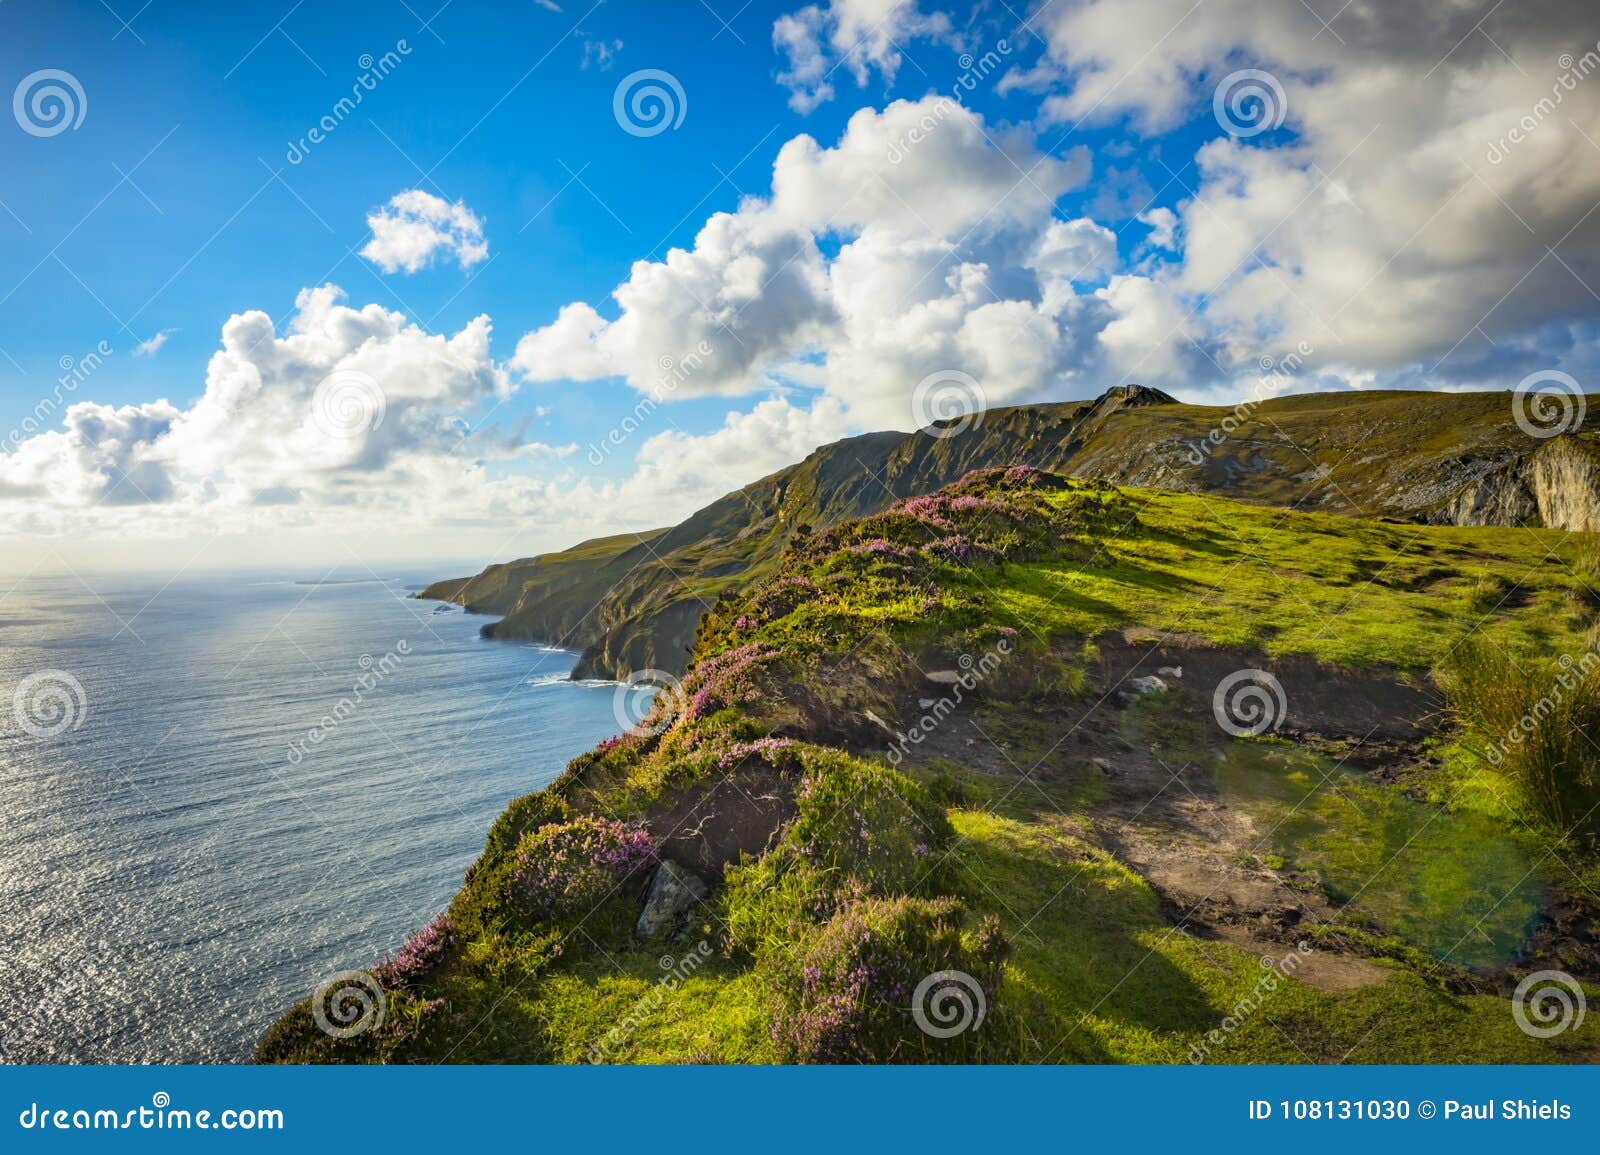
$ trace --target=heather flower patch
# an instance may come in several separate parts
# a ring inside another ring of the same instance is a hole
[[[925,547],[925,552],[935,558],[960,565],[967,566],[989,555],[991,551],[976,544],[964,534],[957,533],[941,539]]]
[[[988,919],[975,933],[963,933],[964,906],[958,899],[947,897],[930,900],[903,897],[853,902],[808,936],[799,949],[773,963],[779,1006],[770,1030],[781,1052],[790,1061],[828,1063],[931,1061],[972,1061],[985,1055],[986,1023],[992,1035],[999,991],[1000,963],[1008,945],[997,924]],[[924,979],[939,971],[960,971],[976,983],[985,1005],[981,1020],[974,1014],[971,1028],[948,1038],[933,1038],[919,1027],[913,1014],[913,998]]]
[[[747,742],[736,742],[720,755],[717,761],[717,769],[727,771],[735,768],[752,758],[758,759],[779,770],[787,770],[799,765],[797,745],[791,738],[766,737],[755,741]]]
[[[387,1031],[396,1047],[405,1046],[413,1049],[391,1055],[392,1059],[409,1062],[425,1061],[425,1057],[416,1050],[426,1043],[431,1032],[448,1018],[448,1000],[441,998],[426,998],[397,999],[391,1007],[390,1021]]]
[[[751,600],[751,610],[757,620],[770,621],[783,617],[817,596],[817,585],[809,578],[802,575],[788,575],[763,586]]]
[[[916,556],[912,550],[881,537],[877,537],[863,542],[856,542],[844,547],[844,551],[870,557],[902,562],[909,562]]]
[[[513,854],[511,881],[514,898],[525,910],[540,916],[586,913],[643,876],[656,859],[655,845],[647,831],[607,818],[586,816],[543,828],[524,837]]]
[[[371,972],[385,988],[402,988],[414,986],[439,966],[457,942],[457,931],[449,913],[441,913],[413,936],[393,957],[381,962]]]
[[[721,710],[742,705],[751,705],[759,700],[761,688],[759,676],[760,669],[778,655],[777,648],[765,643],[749,643],[716,654],[695,664],[680,688],[689,703],[683,715],[688,722],[703,719]]]

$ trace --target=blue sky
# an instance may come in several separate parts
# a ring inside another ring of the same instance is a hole
[[[10,0],[0,7],[0,76],[17,101],[0,137],[0,500],[7,569],[422,557],[501,558],[667,521],[844,433],[923,423],[931,378],[960,405],[1078,398],[1135,378],[1204,403],[1310,388],[1510,388],[1530,372],[1557,372],[1582,385],[1595,366],[1600,85],[1582,65],[1600,32],[1585,5],[1548,2],[1517,19],[1468,4],[1423,28],[1375,4],[1287,4],[1246,20],[1243,1],[938,5],[901,0],[794,3],[380,3],[195,5]],[[618,119],[616,98],[626,76],[647,69],[670,76],[682,121],[651,134]],[[23,90],[44,69],[70,76],[81,121],[58,132]],[[308,413],[333,384],[359,405],[382,403],[328,447]],[[682,381],[640,411],[665,363],[685,363]],[[223,356],[225,325],[256,312],[248,343]],[[1306,367],[1263,383],[1263,368],[1299,349]],[[61,395],[65,359],[93,367]],[[336,110],[367,76],[359,107]]]
[[[551,12],[533,3],[451,4],[430,28],[399,0],[340,6],[337,22],[308,5],[150,5],[127,31],[100,3],[12,3],[1,14],[0,60],[9,79],[47,61],[78,76],[89,98],[83,128],[42,143],[10,131],[4,138],[6,227],[0,274],[7,290],[22,282],[0,309],[1,344],[24,368],[1,361],[0,425],[9,427],[33,406],[29,381],[53,381],[56,361],[107,340],[124,353],[162,329],[177,328],[156,359],[121,358],[94,393],[112,402],[198,394],[222,321],[247,306],[286,313],[300,287],[328,280],[443,331],[487,310],[509,338],[546,320],[568,299],[604,297],[635,260],[691,240],[708,211],[737,203],[737,183],[760,189],[789,119],[756,8],[739,17],[743,46],[703,8],[612,4]],[[386,277],[357,256],[369,210],[411,186],[467,202],[489,225],[494,262],[468,279],[451,265],[411,277]],[[681,129],[646,142],[623,135],[612,118],[612,91],[623,71],[670,62],[694,96]],[[362,54],[380,56],[403,40],[411,52],[353,116],[296,166],[285,155],[358,79]],[[583,43],[625,39],[610,68],[583,67]]]

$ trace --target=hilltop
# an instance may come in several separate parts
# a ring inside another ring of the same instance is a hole
[[[720,594],[772,575],[790,542],[852,518],[878,513],[902,498],[933,492],[975,469],[1023,464],[1061,474],[1331,513],[1441,524],[1600,529],[1600,457],[1588,434],[1537,440],[1516,427],[1510,393],[1374,392],[1294,395],[1232,409],[1181,404],[1159,390],[1132,385],[1113,388],[1091,401],[992,409],[972,428],[874,433],[823,446],[802,461],[727,495],[675,527],[588,541],[566,551],[491,566],[477,576],[439,582],[419,594],[501,617],[484,633],[561,644],[584,651],[573,677],[620,677],[639,668],[681,673],[698,623]]]
[[[550,786],[510,804],[448,910],[365,980],[385,1010],[340,1039],[317,1027],[338,991],[296,1006],[261,1041],[265,1061],[644,1062],[1590,1062],[1600,1055],[1595,1022],[1542,1039],[1519,1028],[1508,995],[1525,974],[1557,967],[1590,984],[1600,980],[1595,894],[1600,885],[1600,760],[1579,739],[1600,720],[1600,559],[1586,534],[1367,520],[1062,477],[1018,466],[969,474],[950,487],[800,536],[761,581],[720,595],[699,628],[687,674],[638,729],[575,759]],[[1564,673],[1572,682],[1558,710],[1531,709]],[[1515,751],[1501,741],[1519,714],[1537,719]]]

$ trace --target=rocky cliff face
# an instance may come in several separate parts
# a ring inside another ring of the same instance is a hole
[[[1600,459],[1589,442],[1577,437],[1564,435],[1538,445],[1534,450],[1498,462],[1460,490],[1431,520],[1451,524],[1487,526],[1535,525],[1581,532],[1600,532]]]
[[[646,667],[681,673],[699,620],[722,593],[769,574],[793,538],[946,486],[973,469],[1019,464],[1131,485],[1217,493],[1246,501],[1345,514],[1463,525],[1538,525],[1584,531],[1600,531],[1600,454],[1583,434],[1536,442],[1515,427],[1508,393],[1383,392],[1298,395],[1229,409],[1183,405],[1159,390],[1128,384],[1089,401],[994,410],[958,435],[875,433],[824,446],[802,461],[716,501],[674,528],[594,540],[565,551],[490,567],[477,576],[438,583],[421,594],[503,616],[484,633],[567,645],[585,651],[574,676],[620,677]]]
[[[1540,523],[1548,527],[1587,532],[1600,531],[1600,464],[1593,446],[1578,438],[1564,436],[1549,442],[1531,456],[1524,471],[1525,483],[1533,496]]]

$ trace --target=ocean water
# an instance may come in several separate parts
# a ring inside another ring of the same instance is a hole
[[[8,1062],[221,1062],[246,1060],[258,1035],[277,1015],[338,971],[371,965],[447,904],[507,800],[552,781],[571,757],[618,730],[611,686],[564,681],[577,655],[546,647],[480,639],[481,618],[408,596],[435,573],[385,573],[382,580],[319,581],[257,574],[205,579],[59,577],[0,582],[0,1060]]]

